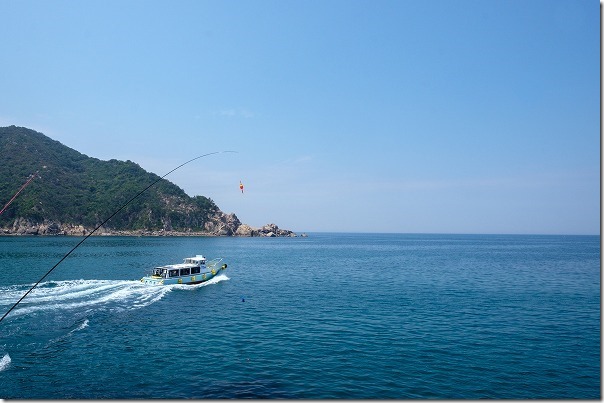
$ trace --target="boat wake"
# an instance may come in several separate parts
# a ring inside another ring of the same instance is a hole
[[[5,370],[10,365],[11,361],[11,359],[8,353],[6,353],[0,360],[0,372]]]
[[[41,283],[18,304],[7,317],[8,323],[4,324],[0,337],[0,372],[5,371],[11,367],[11,358],[7,352],[12,349],[27,350],[31,354],[55,354],[65,348],[68,339],[77,334],[87,331],[96,315],[105,313],[111,315],[143,308],[159,301],[172,291],[193,290],[229,279],[224,275],[219,275],[208,281],[197,285],[178,285],[150,286],[135,280],[83,280],[50,281]],[[24,284],[0,287],[0,312],[6,312],[31,288],[32,284]],[[28,337],[23,337],[24,332]]]
[[[82,330],[88,327],[89,325],[89,319],[84,319],[78,326],[69,332],[69,334]]]
[[[140,282],[132,281],[108,280],[71,280],[67,281],[51,281],[42,283],[27,296],[11,313],[12,317],[47,311],[110,307],[117,308],[136,308],[146,306],[162,298],[169,290],[165,289],[144,287]],[[21,285],[0,289],[0,307],[7,309],[14,304],[32,285]]]
[[[15,317],[43,312],[62,310],[101,310],[122,311],[143,308],[160,300],[168,293],[176,289],[197,289],[201,286],[213,284],[223,280],[228,280],[228,276],[220,275],[209,281],[195,286],[185,285],[149,286],[138,281],[130,280],[83,280],[51,281],[42,283],[29,294],[11,313],[9,317]],[[0,310],[4,311],[9,309],[32,285],[15,285],[7,287],[0,287]],[[88,326],[87,322],[82,322],[82,329]]]
[[[194,284],[184,284],[180,285],[176,284],[167,286],[174,290],[193,290],[220,282],[226,280],[230,279],[224,274],[218,274],[218,275],[209,280],[202,283]]]

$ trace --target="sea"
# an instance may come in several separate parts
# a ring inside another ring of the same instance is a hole
[[[0,322],[0,398],[11,399],[437,399],[601,399],[601,236],[308,233],[307,237],[284,238],[194,237],[90,237],[57,267]],[[0,236],[0,314],[4,313],[82,239],[75,237],[34,237]],[[139,280],[155,266],[179,262],[195,254],[223,258],[229,267],[212,281],[200,285],[148,286]]]

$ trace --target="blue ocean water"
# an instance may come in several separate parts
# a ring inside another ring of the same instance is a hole
[[[28,399],[81,398],[211,398],[480,399],[601,399],[600,236],[425,235],[312,233],[306,238],[91,237],[62,264],[0,324],[0,398]],[[0,310],[4,313],[22,294],[80,240],[72,237],[0,237]],[[174,263],[200,252],[210,258],[223,256],[229,267],[223,275],[204,285],[156,287],[144,286],[138,281],[152,266]]]

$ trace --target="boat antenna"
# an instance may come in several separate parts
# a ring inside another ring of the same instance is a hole
[[[61,263],[85,241],[92,235],[102,226],[128,205],[160,181],[173,172],[193,161],[197,160],[201,158],[216,154],[225,153],[237,153],[237,151],[218,151],[199,156],[189,160],[178,166],[156,180],[130,199],[100,224],[97,226],[68,252],[43,276],[6,312],[0,319],[0,322],[5,319],[10,312],[32,291]]]

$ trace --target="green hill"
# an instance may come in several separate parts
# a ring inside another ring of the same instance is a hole
[[[89,230],[100,224],[128,200],[160,177],[148,172],[134,162],[114,160],[104,161],[89,157],[33,130],[21,127],[0,127],[0,209],[4,206],[33,172],[39,174],[0,217],[0,226],[6,234],[24,222],[33,227],[52,224],[55,228],[68,225],[84,227]],[[234,215],[224,215],[212,200],[203,196],[190,197],[180,188],[167,180],[163,179],[108,222],[104,227],[111,230],[158,230],[208,232],[217,235],[232,235],[240,224]]]

